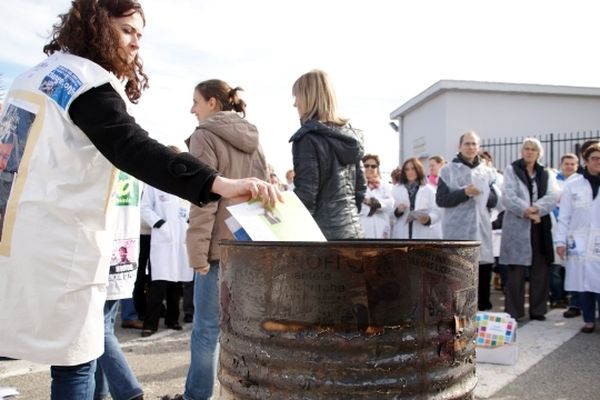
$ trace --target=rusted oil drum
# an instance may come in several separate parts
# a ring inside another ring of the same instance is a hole
[[[417,241],[356,241],[305,242],[223,242],[221,249],[220,295],[221,299],[221,344],[219,369],[220,399],[472,399],[475,386],[475,327],[479,249],[479,242]]]

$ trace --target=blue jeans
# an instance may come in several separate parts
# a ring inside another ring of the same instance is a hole
[[[74,366],[51,366],[51,400],[92,400],[94,395],[95,382],[94,377],[94,373],[96,369],[96,359],[82,364]]]
[[[184,398],[188,400],[200,400],[207,399],[212,396],[217,367],[219,328],[219,262],[211,262],[209,271],[207,275],[195,274],[194,291],[194,313],[191,338],[191,361],[185,387]]]
[[[114,333],[114,325],[119,303],[117,300],[107,300],[104,307],[104,338],[105,352],[97,359],[97,369],[95,374],[96,384],[95,397],[100,398],[107,396],[109,392],[114,400],[130,400],[142,395],[143,391],[133,372],[129,366],[117,338]]]
[[[120,299],[121,309],[121,321],[131,321],[138,320],[138,315],[134,303],[134,301],[132,298]]]
[[[600,294],[591,292],[579,292],[579,298],[582,312],[583,316],[584,322],[589,323],[594,323],[596,318],[596,302],[600,303]]]

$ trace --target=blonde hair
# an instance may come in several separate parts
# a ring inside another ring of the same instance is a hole
[[[337,115],[337,102],[334,90],[331,82],[327,74],[321,70],[315,69],[299,77],[293,85],[292,94],[295,98],[295,102],[300,114],[300,118],[302,122],[309,120],[315,120],[340,126],[345,125],[349,120]]]
[[[544,154],[544,151],[540,141],[536,138],[530,137],[526,137],[523,141],[521,148],[522,151],[527,145],[534,147],[538,152],[538,160],[542,158]]]

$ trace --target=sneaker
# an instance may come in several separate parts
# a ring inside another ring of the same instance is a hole
[[[568,302],[565,300],[557,300],[559,301],[554,301],[550,303],[550,308],[555,309],[564,309],[568,308]]]
[[[569,307],[568,310],[563,313],[563,317],[566,318],[574,318],[580,316],[581,316],[581,310],[577,308],[571,307]]]
[[[586,325],[580,329],[580,332],[585,333],[593,333],[595,329],[595,325],[589,326]]]

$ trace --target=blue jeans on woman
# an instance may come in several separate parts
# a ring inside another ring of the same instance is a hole
[[[119,300],[106,300],[104,308],[104,340],[105,352],[97,359],[97,367],[95,375],[96,387],[94,395],[95,399],[101,399],[108,396],[109,392],[113,400],[131,400],[143,395],[143,391],[128,363],[121,349],[120,343],[114,333],[114,326],[119,303]]]
[[[51,400],[92,400],[94,395],[95,382],[94,375],[96,368],[96,359],[82,364],[73,366],[51,366]]]
[[[211,262],[208,274],[204,275],[196,273],[194,283],[194,313],[191,338],[191,361],[185,386],[184,399],[189,400],[204,400],[212,396],[216,373],[218,352],[219,324],[219,262]]]
[[[582,312],[583,316],[584,322],[589,323],[594,323],[596,319],[596,302],[600,303],[600,294],[591,292],[579,292],[579,298]]]
[[[138,314],[135,307],[134,301],[131,297],[126,299],[120,299],[121,317],[121,321],[134,321],[139,319]]]

